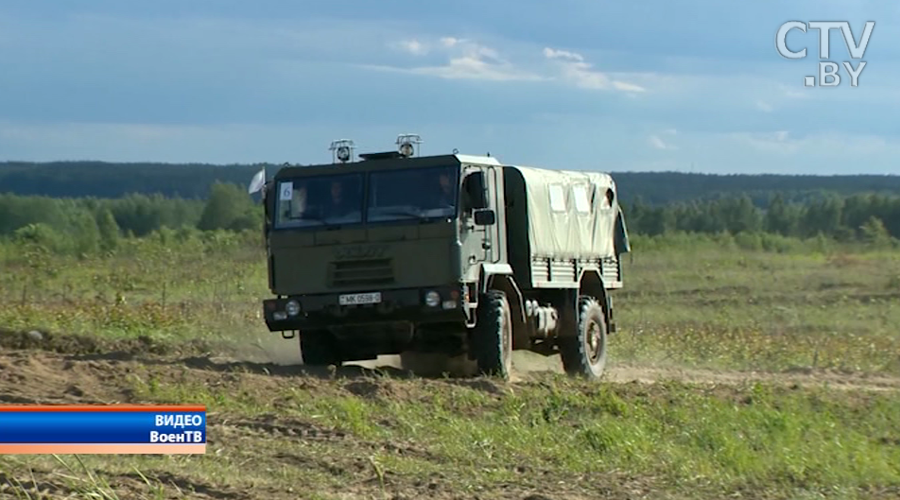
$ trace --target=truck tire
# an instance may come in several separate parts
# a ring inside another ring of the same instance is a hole
[[[473,334],[473,346],[478,372],[483,375],[496,376],[507,379],[511,373],[512,325],[509,303],[504,292],[497,290],[491,290],[481,296],[477,310],[477,322]]]
[[[579,376],[591,379],[599,379],[604,373],[607,356],[607,343],[608,331],[603,306],[593,297],[583,296],[578,299],[578,313],[577,330],[574,336],[567,336],[559,339],[560,352],[565,372],[571,376]]]
[[[321,331],[313,330],[300,333],[300,343],[301,355],[304,365],[311,366],[325,366],[332,365],[341,366],[341,360],[336,347],[334,338],[328,331]]]

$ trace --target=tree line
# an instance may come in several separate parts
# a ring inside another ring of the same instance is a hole
[[[216,182],[246,185],[258,170],[265,166],[270,179],[282,165],[270,163],[223,165],[194,164],[118,163],[86,161],[82,162],[54,162],[48,163],[0,162],[0,193],[68,198],[120,198],[131,194],[160,195],[165,197],[197,200],[206,199]],[[697,200],[715,200],[746,194],[757,207],[765,208],[772,193],[778,190],[787,202],[804,202],[820,199],[828,193],[846,196],[859,193],[900,194],[900,176],[860,175],[837,176],[785,175],[720,175],[668,172],[613,172],[621,202],[628,203],[639,199],[650,205],[660,205]],[[548,168],[564,168],[566,165],[543,165]]]
[[[243,185],[215,182],[206,200],[155,195],[133,194],[118,198],[55,198],[43,196],[0,195],[0,238],[37,243],[57,252],[79,254],[114,250],[121,237],[145,237],[164,228],[176,230],[229,231],[262,230],[263,207],[249,196]],[[708,200],[697,200],[656,205],[637,199],[623,205],[628,231],[634,235],[654,236],[677,232],[715,234],[770,234],[796,238],[824,237],[839,241],[889,244],[900,238],[900,196],[875,194],[842,195],[833,193],[801,201],[790,201],[783,193],[770,193],[762,207],[747,194]]]
[[[44,196],[28,196],[0,194],[0,237],[19,242],[33,243],[56,253],[81,255],[114,250],[121,238],[144,237],[165,229],[187,229],[203,231],[242,231],[262,228],[263,207],[252,200],[240,185],[225,183],[214,183],[206,200],[171,198],[160,195],[133,194],[119,198],[55,198]]]
[[[749,234],[766,233],[799,238],[809,238],[821,235],[839,241],[860,241],[878,243],[900,238],[900,196],[867,193],[842,196],[833,192],[802,202],[786,200],[784,194],[771,192],[764,207],[760,207],[746,194],[714,200],[682,202],[653,206],[638,199],[623,206],[629,231],[648,236],[654,236],[673,232]]]

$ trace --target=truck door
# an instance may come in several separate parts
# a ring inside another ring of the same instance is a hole
[[[502,257],[500,245],[502,245],[500,224],[503,213],[501,187],[501,171],[495,167],[487,166],[466,165],[463,169],[463,177],[461,198],[462,208],[460,220],[461,228],[460,234],[465,256],[470,264],[477,262],[496,263],[500,261]],[[494,223],[487,225],[475,225],[475,212],[486,209],[494,211]]]
[[[500,167],[491,166],[487,166],[485,171],[487,183],[489,206],[487,206],[495,212],[495,224],[488,226],[484,226],[486,233],[486,239],[490,246],[485,255],[486,262],[495,263],[501,262],[503,257],[502,248],[504,241],[502,237],[501,228],[505,227],[502,222],[505,215],[504,204],[504,198],[502,194],[502,171]]]

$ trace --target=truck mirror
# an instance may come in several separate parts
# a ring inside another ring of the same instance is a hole
[[[464,180],[464,184],[463,188],[467,198],[466,208],[473,210],[480,210],[488,207],[488,202],[484,174],[482,171],[477,171],[468,175]]]
[[[495,224],[496,218],[494,210],[488,209],[482,209],[474,212],[474,221],[475,225],[480,226],[490,226]]]

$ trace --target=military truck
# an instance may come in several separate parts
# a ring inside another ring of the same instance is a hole
[[[414,133],[399,137],[397,151],[362,154],[354,161],[351,140],[333,142],[334,160],[328,164],[282,167],[266,186],[264,195],[269,287],[275,297],[262,301],[267,328],[289,340],[299,334],[301,357],[306,365],[333,365],[403,353],[440,353],[470,360],[481,374],[509,377],[512,350],[527,349],[547,355],[559,353],[566,373],[593,378],[601,377],[607,360],[607,337],[616,331],[612,293],[623,285],[621,255],[631,250],[614,180],[605,173],[554,170],[500,163],[495,157],[458,154],[416,155],[421,140]]]

